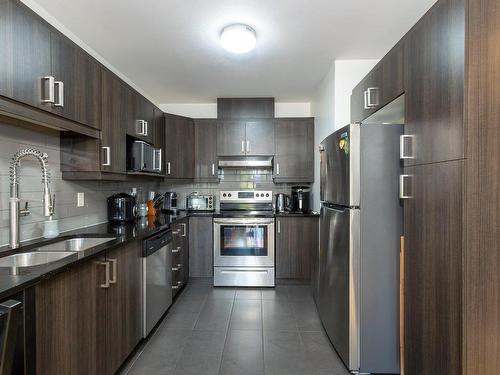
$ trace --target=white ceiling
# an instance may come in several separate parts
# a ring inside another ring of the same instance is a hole
[[[381,58],[433,4],[434,0],[173,0],[32,0],[111,64],[157,103],[182,103],[213,102],[217,97],[244,96],[273,96],[283,102],[310,101],[319,84],[335,59],[362,59]],[[243,56],[234,56],[223,50],[218,43],[218,36],[224,26],[237,22],[247,23],[256,30],[258,38],[257,50]]]

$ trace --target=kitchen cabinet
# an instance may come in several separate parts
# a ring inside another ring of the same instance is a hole
[[[173,245],[172,254],[172,288],[173,298],[177,294],[184,285],[188,282],[190,273],[189,266],[189,218],[185,218],[178,221],[172,226]]]
[[[244,121],[240,120],[223,120],[218,122],[217,137],[217,152],[218,156],[247,156],[274,155],[274,124],[273,120]]]
[[[154,112],[154,105],[134,90],[130,88],[132,95],[132,102],[133,113],[131,121],[128,122],[127,129],[127,134],[133,137],[144,141],[151,144],[153,143],[155,121]]]
[[[195,278],[208,278],[213,276],[213,220],[211,215],[209,216],[194,216],[189,219],[189,246],[190,250],[189,259],[189,276]]]
[[[47,83],[41,77],[51,76],[51,27],[19,1],[15,0],[1,0],[0,6],[0,95],[4,96],[29,105],[47,110],[51,109],[51,104],[42,103],[42,87]]]
[[[464,194],[462,183],[464,172],[464,160],[409,167],[405,167],[405,174],[410,175],[406,194],[413,197],[404,201],[405,271],[405,359],[407,375],[428,374],[460,374],[462,366],[462,268],[463,244],[462,223]]]
[[[275,98],[218,98],[217,105],[218,119],[233,119],[231,120],[240,119],[271,119],[275,117]]]
[[[408,33],[404,40],[405,62],[405,130],[409,144],[408,156],[405,160],[405,165],[423,164],[464,158],[464,93],[465,55],[465,8],[462,1],[441,1]]]
[[[195,177],[197,181],[210,182],[218,182],[217,150],[217,120],[209,119],[194,119],[195,133],[195,150],[196,168]]]
[[[306,182],[314,182],[314,119],[310,118],[290,119],[275,119],[275,150],[273,177],[275,183],[279,183],[286,182],[291,183]]]
[[[318,241],[319,237],[319,217],[308,217],[290,214],[290,216],[276,216],[276,279],[291,279],[310,280],[311,272],[311,260],[319,245]]]
[[[108,252],[106,255],[90,260],[39,283],[35,288],[36,310],[36,342],[37,374],[113,374],[141,339],[142,316],[142,278],[141,247],[139,241],[133,241]]]
[[[165,131],[166,135],[165,148],[166,179],[195,179],[195,149],[194,145],[195,133],[194,124],[193,120],[185,117],[169,114],[165,114]]]
[[[89,126],[100,129],[101,113],[101,65],[84,51],[63,35],[53,29],[51,35],[51,45],[52,75],[55,79],[55,103],[52,107],[52,111],[58,115]]]
[[[153,144],[155,148],[162,150],[162,157],[165,150],[165,117],[163,111],[155,107],[154,110],[154,116],[153,139]],[[164,168],[162,164],[162,171],[164,171]]]
[[[404,52],[405,50],[403,42],[399,42],[370,72],[353,90],[351,98],[351,122],[353,123],[362,121],[404,93]]]

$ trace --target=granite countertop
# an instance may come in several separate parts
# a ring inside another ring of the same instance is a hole
[[[313,212],[306,213],[286,212],[282,213],[278,213],[278,212],[273,215],[276,217],[319,217],[320,215],[319,213],[312,211]]]

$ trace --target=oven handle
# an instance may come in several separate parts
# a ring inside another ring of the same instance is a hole
[[[250,219],[236,218],[216,218],[218,219],[214,219],[214,224],[228,224],[247,225],[251,225],[268,224],[266,225],[274,224],[274,219],[272,218],[254,218]]]
[[[267,270],[255,269],[247,269],[243,270],[239,269],[234,269],[232,270],[221,270],[220,273],[223,274],[236,274],[249,273],[268,274],[269,271]]]

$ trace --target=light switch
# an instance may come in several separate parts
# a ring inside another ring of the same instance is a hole
[[[85,205],[85,196],[84,192],[78,192],[77,195],[77,207],[84,207]]]

